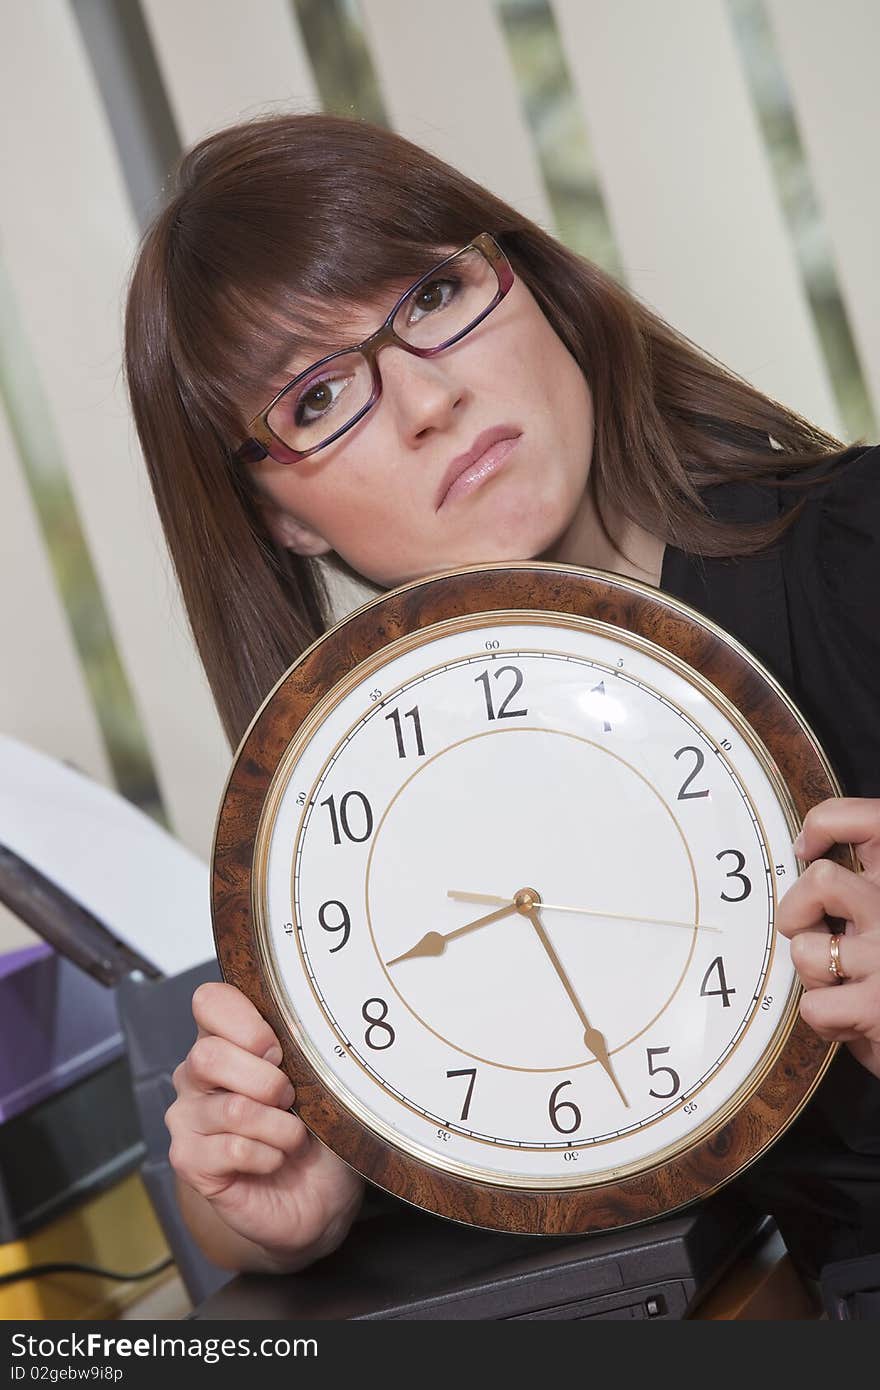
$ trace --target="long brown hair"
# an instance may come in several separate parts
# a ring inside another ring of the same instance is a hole
[[[698,349],[613,280],[484,189],[418,147],[378,126],[322,115],[284,115],[237,125],[206,138],[180,160],[169,200],[143,239],[131,281],[126,312],[126,374],[140,441],[196,642],[227,734],[234,746],[264,697],[294,659],[331,621],[328,593],[319,567],[273,541],[246,469],[231,462],[250,414],[267,400],[285,359],[316,344],[328,304],[340,304],[340,347],[346,342],[344,307],[425,273],[444,247],[464,245],[481,231],[491,231],[586,376],[593,398],[595,433],[589,485],[602,518],[628,518],[672,545],[706,556],[750,553],[777,540],[785,523],[743,528],[711,518],[699,496],[706,486],[730,479],[770,480],[841,450],[840,442],[761,393]]]

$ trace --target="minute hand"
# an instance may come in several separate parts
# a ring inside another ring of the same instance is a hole
[[[615,1087],[624,1105],[629,1109],[629,1104],[615,1073],[603,1034],[592,1026],[543,926],[537,909],[533,907],[527,913],[546,952],[584,1027],[584,1044],[604,1069]]]

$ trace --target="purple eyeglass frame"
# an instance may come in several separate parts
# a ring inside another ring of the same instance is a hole
[[[296,463],[326,447],[355,425],[382,395],[382,384],[376,356],[383,347],[393,344],[418,357],[432,357],[448,348],[472,331],[503,299],[514,283],[514,272],[507,257],[491,234],[482,232],[465,246],[434,266],[400,296],[382,326],[360,343],[336,351],[315,362],[285,385],[248,424],[250,435],[233,454],[235,463],[257,462],[268,456],[280,464]],[[268,423],[268,415],[285,395],[334,359],[355,351],[360,352],[368,361],[374,386],[369,399],[353,418],[328,438],[309,450],[297,451],[289,447],[273,432]],[[472,323],[451,338],[434,347],[421,349],[405,341],[393,330],[393,321],[403,302],[423,284],[463,254],[472,249],[478,250],[490,264],[498,279],[498,290],[492,301]]]

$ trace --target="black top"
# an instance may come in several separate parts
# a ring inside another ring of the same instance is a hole
[[[880,447],[850,449],[803,477],[829,473],[829,480],[792,489],[734,482],[714,486],[703,495],[714,515],[737,522],[767,522],[806,497],[804,508],[777,547],[758,555],[733,559],[700,559],[667,546],[660,588],[705,614],[749,649],[783,686],[813,728],[848,796],[880,797]],[[739,1179],[733,1188],[763,1212],[773,1214],[794,1259],[803,1270],[816,1276],[826,1263],[880,1252],[880,1083],[842,1046],[812,1101],[784,1137]]]

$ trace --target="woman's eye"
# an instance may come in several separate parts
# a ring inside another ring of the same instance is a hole
[[[446,307],[455,294],[458,288],[457,283],[452,280],[435,280],[427,283],[419,288],[410,301],[408,318],[410,323],[417,322],[422,318],[435,311]]]
[[[294,417],[297,425],[306,425],[313,422],[332,408],[346,384],[346,378],[324,378],[309,385],[297,398],[294,410]]]

